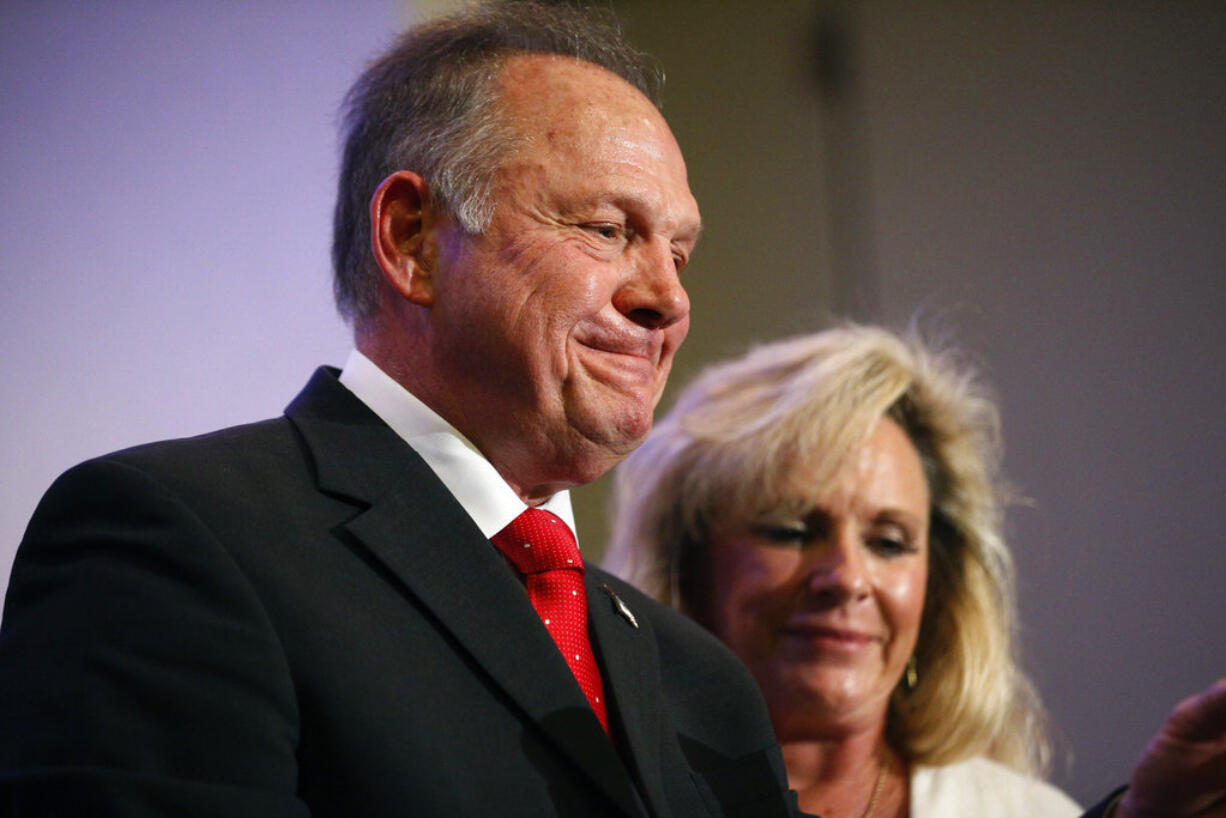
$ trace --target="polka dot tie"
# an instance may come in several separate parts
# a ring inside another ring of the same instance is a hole
[[[574,536],[565,522],[550,512],[529,508],[491,539],[509,560],[525,577],[529,599],[561,652],[606,733],[609,729],[602,683],[587,633],[586,602],[583,580],[585,569]]]

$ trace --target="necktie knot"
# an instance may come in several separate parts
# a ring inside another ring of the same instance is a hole
[[[528,508],[491,539],[519,571],[526,575],[561,569],[573,569],[583,573],[584,567],[574,536],[565,522],[550,512],[533,508]]]

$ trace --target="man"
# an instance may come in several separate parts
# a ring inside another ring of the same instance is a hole
[[[653,103],[650,71],[610,28],[570,9],[511,4],[486,7],[412,30],[367,70],[350,95],[335,237],[336,291],[358,347],[341,374],[321,369],[281,418],[194,439],[142,447],[83,464],[57,481],[34,516],[14,567],[0,648],[0,815],[319,816],[663,816],[788,814],[782,764],[752,680],[711,638],[592,566],[580,580],[588,624],[577,626],[589,663],[562,656],[550,616],[535,610],[534,577],[491,542],[530,506],[553,512],[552,525],[573,526],[566,489],[602,475],[642,440],[688,322],[688,299],[679,279],[701,228],[679,148]]]
[[[321,369],[280,419],[114,454],[79,466],[56,482],[36,512],[14,567],[0,640],[0,815],[183,816],[772,816],[794,809],[763,705],[745,670],[706,634],[592,566],[568,594],[538,570],[521,560],[572,523],[566,489],[603,474],[642,439],[688,321],[688,300],[678,278],[698,238],[699,221],[679,149],[649,97],[649,75],[612,31],[571,10],[518,4],[479,9],[416,29],[367,70],[351,94],[334,245],[337,301],[354,326],[356,350],[341,373]],[[574,608],[582,598],[586,622],[560,633],[549,605]],[[527,515],[536,527],[528,538],[509,535]]]

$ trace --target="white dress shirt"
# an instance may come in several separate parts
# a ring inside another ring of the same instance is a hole
[[[339,381],[380,418],[418,453],[464,508],[487,538],[497,533],[528,507],[475,446],[445,420],[356,349],[350,352]],[[569,494],[566,490],[557,493],[539,507],[557,515],[575,532],[575,526]]]

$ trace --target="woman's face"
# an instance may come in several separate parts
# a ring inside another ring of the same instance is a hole
[[[862,447],[853,451],[831,485],[819,493],[812,488],[803,467],[789,476],[795,502],[785,505],[805,511],[780,511],[758,519],[729,521],[712,527],[705,577],[704,623],[741,657],[761,685],[780,741],[831,736],[877,726],[884,720],[889,696],[899,681],[918,637],[928,569],[929,491],[917,451],[901,428],[893,421],[883,417]]]

